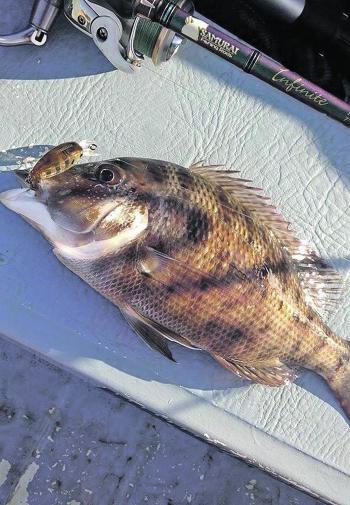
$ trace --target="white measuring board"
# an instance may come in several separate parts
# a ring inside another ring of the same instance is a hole
[[[350,181],[349,132],[346,128],[189,43],[167,64],[154,68],[149,61],[135,76],[113,71],[89,39],[60,19],[51,34],[47,45],[41,48],[0,48],[0,150],[11,150],[0,154],[0,164],[5,164],[9,156],[29,152],[28,145],[53,145],[69,140],[93,139],[97,142],[102,158],[117,156],[138,156],[168,160],[187,166],[196,160],[205,159],[212,163],[224,163],[242,171],[242,175],[264,189],[288,220],[292,222],[300,237],[305,238],[342,273],[345,283],[344,295],[329,324],[341,337],[350,337],[349,289]],[[109,388],[189,431],[249,460],[331,502],[343,505],[350,504],[350,428],[339,404],[325,383],[312,372],[303,373],[294,384],[277,390],[239,380],[223,369],[205,354],[172,345],[176,365],[146,347],[127,325],[115,307],[96,293],[56,260],[49,245],[39,234],[16,215],[0,206],[0,333],[61,365]],[[13,174],[0,174],[0,191],[16,187],[17,183]],[[14,7],[9,13],[0,21],[0,32],[4,33],[13,18]]]

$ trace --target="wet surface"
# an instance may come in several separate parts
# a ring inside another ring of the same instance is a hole
[[[99,505],[128,504],[175,505],[180,504],[217,505],[316,505],[320,502],[274,479],[263,472],[225,454],[115,396],[112,392],[97,388],[42,360],[20,347],[1,339],[0,344],[0,503],[8,505]]]

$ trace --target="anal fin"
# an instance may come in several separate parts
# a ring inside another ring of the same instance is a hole
[[[273,387],[276,387],[284,385],[294,381],[296,375],[294,371],[278,360],[274,360],[274,362],[270,362],[254,364],[250,364],[226,359],[216,354],[212,354],[216,361],[217,361],[224,367],[239,376],[239,377],[246,378],[255,382]]]

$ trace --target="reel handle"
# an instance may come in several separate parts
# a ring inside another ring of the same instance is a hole
[[[10,34],[0,35],[0,45],[13,46],[28,44],[40,46],[45,44],[47,39],[47,33],[55,19],[63,1],[61,0],[37,0],[34,4],[28,27],[18,32]]]

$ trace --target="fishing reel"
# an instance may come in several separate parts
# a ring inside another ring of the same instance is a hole
[[[92,38],[96,45],[104,55],[117,69],[127,72],[133,72],[140,67],[145,57],[151,58],[155,65],[168,61],[176,52],[183,41],[183,37],[157,23],[135,13],[133,0],[63,0],[35,0],[29,26],[18,34],[0,35],[0,45],[9,45],[30,44],[41,45],[45,43],[47,38],[47,33],[55,18],[62,3],[66,18],[77,28],[85,34]],[[194,9],[191,0],[175,0],[175,4],[191,14]]]
[[[139,68],[145,56],[151,58],[155,65],[168,61],[177,51],[183,40],[181,36],[162,26],[143,17],[134,15],[133,4],[130,0],[66,0],[64,6],[65,15],[72,24],[92,38],[97,46],[106,57],[116,68],[128,72],[132,72]],[[193,12],[192,2],[188,0],[176,0],[178,5],[189,12]]]
[[[28,26],[19,32],[3,35],[0,34],[0,45],[15,46],[25,44],[31,44],[40,46],[46,43],[47,37],[47,33],[55,19],[60,8],[62,0],[35,0]]]

